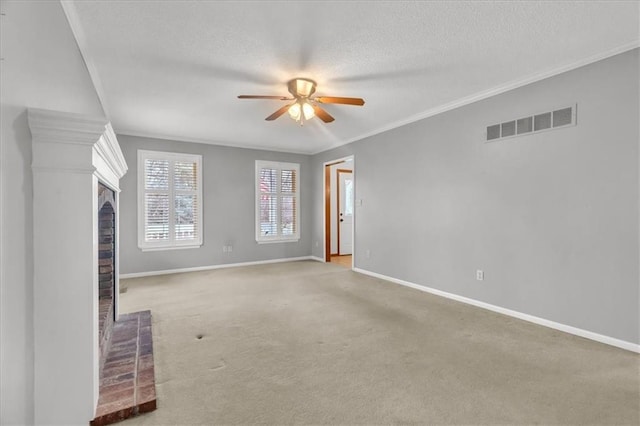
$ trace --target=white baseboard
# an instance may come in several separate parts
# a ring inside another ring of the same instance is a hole
[[[485,309],[547,327],[578,336],[623,349],[637,353],[640,353],[640,344],[633,343],[563,324],[505,308],[462,296],[387,276],[359,268],[353,268],[355,272],[381,279],[446,298]]]
[[[310,256],[310,259],[315,261],[324,263],[325,261],[324,259],[316,256]]]
[[[123,279],[136,278],[152,276],[201,271],[246,266],[267,264],[287,262],[306,260],[318,260],[318,258],[311,256],[301,256],[303,257],[285,258],[257,261],[244,262],[238,263],[213,265],[197,267],[185,268],[166,270],[144,272],[136,273],[120,274],[118,278]]]

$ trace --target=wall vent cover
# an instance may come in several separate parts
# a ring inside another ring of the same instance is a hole
[[[560,108],[545,112],[535,114],[526,117],[508,120],[501,123],[487,126],[485,135],[487,142],[508,138],[521,135],[536,133],[543,131],[577,125],[577,104]]]

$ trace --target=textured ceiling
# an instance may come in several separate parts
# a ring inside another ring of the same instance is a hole
[[[314,153],[367,136],[528,81],[636,46],[639,38],[639,2],[566,2],[463,2],[459,1],[425,2],[293,2],[93,1],[62,2],[109,117],[117,133],[297,152]],[[326,105],[326,110],[337,119],[328,125],[315,118],[301,127],[285,115],[273,122],[263,120],[284,103],[278,100],[237,100],[239,94],[287,95],[286,82],[293,77],[310,77],[318,82],[317,95],[363,97],[366,106]]]

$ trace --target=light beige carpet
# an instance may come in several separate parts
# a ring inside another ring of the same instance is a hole
[[[493,424],[638,424],[640,420],[639,356],[635,354],[349,271],[341,266],[304,261],[126,280],[128,291],[120,297],[122,312],[151,309],[153,317],[158,410],[123,423],[152,425],[171,424]]]

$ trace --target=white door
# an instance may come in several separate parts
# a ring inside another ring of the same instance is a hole
[[[338,208],[338,254],[343,255],[352,254],[352,236],[353,218],[354,196],[354,188],[353,175],[352,171],[340,170],[338,172],[339,187]]]

